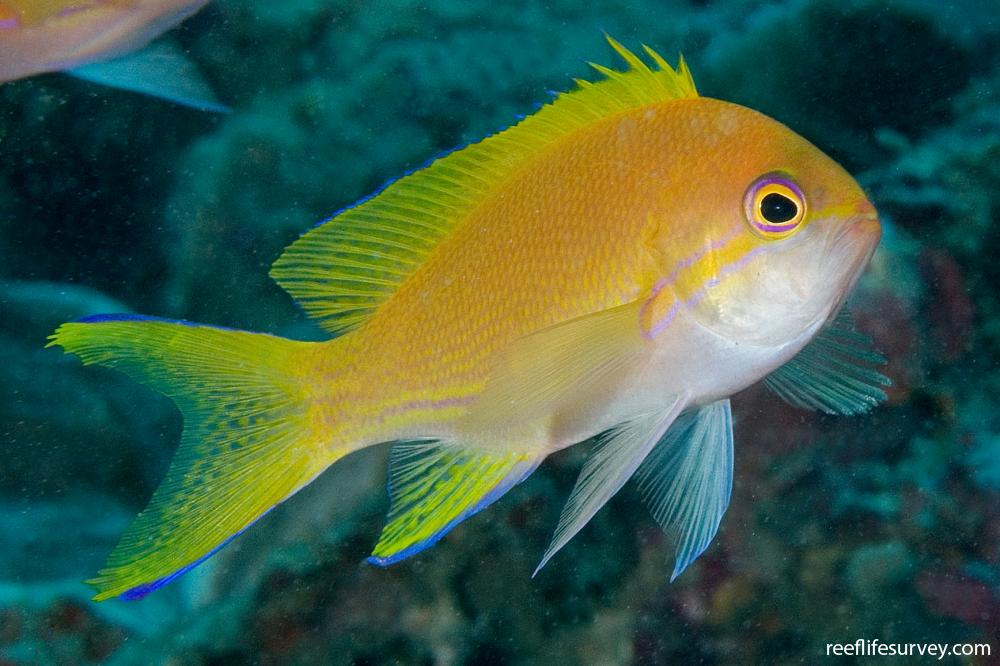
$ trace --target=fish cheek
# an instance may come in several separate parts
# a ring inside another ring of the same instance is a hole
[[[772,244],[758,246],[729,271],[721,270],[707,283],[702,296],[695,302],[689,304],[690,315],[703,327],[735,343],[757,346],[781,345],[798,337],[814,318],[810,308],[804,307],[805,301],[799,291],[802,284],[795,279],[793,268],[797,261],[781,252]]]

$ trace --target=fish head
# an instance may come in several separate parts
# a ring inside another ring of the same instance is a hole
[[[724,161],[700,167],[705,188],[697,196],[702,233],[715,241],[697,263],[693,281],[679,297],[700,324],[738,344],[765,346],[801,346],[835,314],[870,260],[882,233],[876,210],[857,182],[835,161],[784,125],[752,110],[712,99],[707,112],[717,114],[716,126],[727,128],[711,137],[716,154],[727,156]]]

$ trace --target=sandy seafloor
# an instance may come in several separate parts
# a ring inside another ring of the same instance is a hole
[[[777,2],[543,2],[302,0],[283,4],[217,0],[174,33],[233,112],[217,116],[51,74],[0,87],[0,664],[384,664],[689,664],[822,663],[828,642],[987,642],[1000,660],[1000,415],[998,411],[1000,332],[1000,10],[994,2],[880,2],[830,0]],[[180,418],[168,400],[108,370],[89,369],[43,344],[55,324],[98,311],[140,312],[314,339],[322,336],[267,276],[268,267],[286,245],[312,224],[436,154],[498,130],[588,73],[585,60],[616,64],[603,31],[636,48],[644,41],[671,57],[683,50],[702,93],[750,105],[788,124],[839,160],[869,190],[886,227],[883,242],[852,303],[858,322],[888,357],[889,401],[867,416],[835,418],[794,409],[759,387],[735,397],[736,473],[732,503],[714,545],[673,584],[668,583],[671,550],[630,485],[536,578],[531,577],[588,447],[561,452],[491,509],[460,526],[433,549],[384,571],[364,563],[385,515],[384,448],[349,457],[198,570],[140,602],[91,603],[84,585],[162,477],[179,434]]]

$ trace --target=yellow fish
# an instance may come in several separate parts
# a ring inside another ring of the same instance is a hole
[[[228,110],[217,101],[195,67],[180,50],[168,43],[160,42],[147,47],[149,42],[201,9],[210,0],[0,0],[0,83],[43,73],[61,71],[90,81],[164,98],[174,102],[205,110],[220,112]]]
[[[434,543],[459,522],[495,501],[557,450],[602,434],[568,501],[542,565],[634,474],[656,519],[675,540],[675,577],[710,544],[728,503],[732,481],[733,443],[729,396],[763,379],[792,404],[834,413],[861,413],[884,398],[878,357],[837,313],[881,237],[876,212],[854,180],[829,157],[782,125],[748,108],[699,96],[683,60],[675,70],[647,46],[648,63],[609,38],[629,67],[622,72],[595,65],[604,79],[582,82],[514,127],[437,160],[306,233],[278,259],[270,273],[326,330],[341,335],[325,342],[298,342],[268,335],[127,315],[101,315],[60,326],[51,340],[87,363],[114,367],[173,398],[186,419],[181,444],[165,480],[91,583],[99,598],[139,598],[196,565],[353,450],[396,441],[390,464],[390,507],[386,525],[369,561],[389,565]]]

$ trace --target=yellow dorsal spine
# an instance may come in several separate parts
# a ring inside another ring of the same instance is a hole
[[[655,69],[609,36],[608,42],[630,67],[623,72],[592,64],[605,78],[597,83],[577,79],[577,89],[560,95],[517,125],[441,158],[424,169],[395,181],[378,195],[344,211],[294,242],[274,264],[270,275],[330,332],[346,331],[363,323],[423,262],[434,249],[484,199],[548,145],[605,118],[648,105],[698,96],[694,83],[682,58],[676,70],[648,46],[642,47],[655,65]]]

